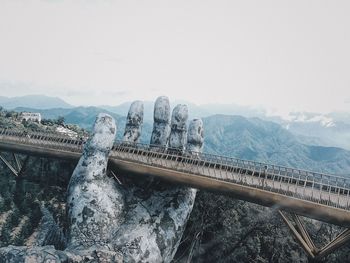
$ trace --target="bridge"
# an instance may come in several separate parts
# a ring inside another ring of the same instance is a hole
[[[116,141],[109,156],[109,166],[112,171],[118,171],[118,174],[145,176],[154,176],[158,178],[198,189],[202,189],[277,209],[285,222],[298,241],[311,258],[319,258],[327,255],[350,240],[350,178],[341,177],[275,165],[203,153],[181,152],[175,149],[143,144],[133,144]],[[84,140],[54,133],[42,133],[34,132],[30,133],[6,129],[0,129],[0,151],[12,153],[15,165],[6,159],[4,155],[0,155],[0,159],[11,171],[16,177],[21,174],[27,158],[21,163],[15,154],[76,161],[80,158],[84,144]],[[344,231],[333,240],[320,249],[316,247],[305,228],[299,215],[344,227]]]

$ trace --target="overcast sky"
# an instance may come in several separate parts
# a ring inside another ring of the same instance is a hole
[[[104,104],[115,105],[132,99],[153,100],[160,95],[166,95],[173,99],[187,100],[197,104],[210,103],[232,103],[244,105],[260,105],[280,111],[301,110],[325,112],[333,110],[350,111],[350,1],[292,0],[288,1],[212,0],[141,1],[63,0],[40,1],[28,0],[0,0],[0,96],[18,96],[30,94],[42,94],[60,97],[73,105],[97,105]]]

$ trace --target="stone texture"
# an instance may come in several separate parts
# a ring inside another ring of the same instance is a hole
[[[171,121],[171,129],[169,141],[169,147],[172,148],[178,149],[182,152],[185,148],[187,137],[187,126],[186,128],[188,117],[188,110],[187,105],[179,104],[173,109]]]
[[[124,134],[123,139],[123,141],[133,143],[137,143],[140,137],[142,128],[144,109],[143,103],[140,101],[134,101],[131,105],[127,116],[126,125]]]
[[[194,203],[195,193],[192,189],[183,188],[171,186],[172,187],[163,186],[163,189],[152,189],[149,197],[143,197],[139,195],[139,190],[135,187],[131,188],[127,195],[127,202],[129,205],[125,218],[124,224],[121,226],[115,241],[116,250],[121,251],[124,257],[126,262],[171,262],[175,254]]]
[[[115,240],[115,249],[121,251],[126,262],[171,262],[179,245],[186,223],[192,210],[196,194],[196,190],[189,188],[177,186],[155,180],[151,187],[135,185],[129,186],[125,194],[126,213],[124,223],[121,225]],[[183,149],[185,148],[187,130],[186,125],[188,116],[187,107],[184,105],[178,105],[173,112],[173,137],[177,147]],[[168,99],[164,97],[159,97],[155,103],[154,118],[155,122],[161,123],[165,126],[168,125],[170,110]],[[151,139],[153,144],[165,146],[168,140],[169,134],[168,129],[157,129],[159,127],[156,123],[156,134],[157,139]],[[193,137],[190,143],[190,147],[200,150],[202,148],[197,146],[203,143],[201,136],[193,132]],[[195,126],[201,129],[196,129],[202,136],[202,125],[198,122]]]
[[[111,263],[109,262],[118,263],[125,262],[124,260],[123,262],[123,257],[121,253],[110,250],[101,250],[94,247],[92,247],[87,250],[67,250],[63,252],[67,255],[68,261],[68,262],[81,263],[86,262]]]
[[[167,146],[168,141],[170,132],[170,106],[169,99],[164,96],[160,96],[162,97],[158,97],[155,103],[154,110],[154,118],[153,129],[151,137],[150,144],[153,145]]]
[[[93,247],[87,250],[70,250],[62,251],[56,250],[53,246],[49,246],[33,247],[29,248],[24,246],[10,246],[6,247],[0,248],[0,263],[16,263],[20,262],[31,263],[78,263],[89,262],[108,263],[112,262],[117,263],[125,262],[121,254],[120,253],[108,250],[100,250]]]
[[[52,245],[57,249],[64,249],[66,246],[66,239],[61,228],[58,226],[49,210],[42,206],[41,209],[42,217],[37,230],[38,234],[35,239],[34,246],[41,246]]]
[[[93,129],[93,134],[85,146],[84,151],[72,176],[68,188],[68,195],[67,202],[69,226],[68,237],[68,248],[81,249],[86,249],[94,245],[103,249],[110,249],[110,243],[113,238],[114,232],[123,219],[122,214],[124,206],[123,195],[115,188],[115,181],[106,176],[108,156],[113,144],[116,132],[116,126],[113,118],[106,114],[99,114]]]
[[[203,121],[200,119],[194,119],[190,122],[188,130],[187,143],[187,145],[186,150],[190,152],[201,152],[203,148],[204,140],[204,136]]]
[[[66,254],[61,251],[55,250],[54,246],[50,246],[34,247],[30,248],[23,246],[19,247],[13,246],[6,247],[0,248],[0,263],[16,263],[20,262],[33,263],[41,263],[68,262],[68,258]]]

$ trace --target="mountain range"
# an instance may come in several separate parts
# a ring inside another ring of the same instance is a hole
[[[193,103],[187,101],[179,100],[169,101],[172,108],[179,104],[186,104],[189,109],[189,119],[197,117],[207,117],[214,114],[237,115],[241,115],[245,117],[258,117],[263,118],[267,115],[265,110],[261,108],[257,108],[246,106],[241,106],[233,104],[211,104],[197,105]],[[132,102],[125,102],[119,105],[115,106],[102,105],[98,107],[122,115],[126,115]],[[144,107],[144,120],[153,120],[154,101],[143,101]]]
[[[73,106],[67,103],[63,100],[57,97],[53,97],[41,95],[26,95],[28,96],[12,97],[8,97],[0,96],[0,104],[3,108],[11,110],[12,109],[19,107],[37,108],[41,109],[62,108],[72,108]]]
[[[205,152],[241,158],[241,159],[252,160],[296,168],[334,174],[350,176],[350,152],[341,148],[335,147],[328,147],[313,145],[308,145],[300,142],[296,136],[277,123],[256,118],[247,118],[240,116],[218,115],[215,115],[203,118],[205,131]]]
[[[292,112],[287,116],[271,115],[264,109],[260,107],[255,107],[243,106],[232,104],[216,104],[198,105],[185,101],[177,101],[170,102],[172,107],[180,103],[188,105],[189,109],[190,119],[196,117],[207,117],[215,114],[232,115],[238,115],[249,118],[253,117],[257,117],[263,120],[270,121],[280,124],[284,128],[294,134],[299,142],[319,146],[338,147],[350,150],[350,113],[346,112],[333,112],[326,114],[303,112]],[[9,109],[15,109],[18,111],[24,110],[42,112],[45,110],[44,118],[55,118],[59,116],[65,116],[68,121],[73,120],[81,115],[84,121],[82,124],[84,128],[89,127],[89,116],[84,116],[86,111],[89,115],[95,112],[105,111],[122,116],[126,116],[131,102],[126,102],[115,106],[103,105],[96,107],[75,107],[58,98],[39,95],[33,95],[29,96],[17,97],[12,98],[0,97],[0,106]],[[144,101],[144,121],[153,122],[153,110],[154,102],[148,101]]]
[[[300,143],[331,147],[334,146],[350,150],[350,113],[344,112],[333,112],[326,114],[307,112],[292,112],[287,116],[272,115],[262,108],[234,105],[236,104],[216,104],[198,105],[184,101],[176,101],[171,105],[173,106],[179,103],[187,104],[189,108],[190,119],[196,117],[204,118],[215,114],[232,115],[237,115],[249,118],[253,117],[257,117],[263,120],[274,122],[281,125],[285,129],[294,134]],[[124,116],[127,114],[131,102],[126,102],[117,106],[99,106],[102,108],[114,113]],[[153,117],[153,102],[146,101],[144,102],[145,114],[145,120],[151,121]]]
[[[342,175],[350,175],[350,152],[341,148],[347,148],[350,136],[350,123],[346,122],[347,115],[340,116],[336,114],[324,116],[319,114],[305,113],[293,113],[287,118],[276,117],[271,118],[260,112],[260,117],[250,117],[252,111],[248,112],[248,116],[219,114],[208,116],[209,112],[201,111],[201,107],[189,103],[189,110],[192,116],[203,116],[205,131],[205,151],[212,153],[282,165],[321,172],[334,173]],[[60,116],[64,117],[66,123],[76,124],[85,129],[91,129],[93,123],[97,114],[101,112],[109,113],[116,119],[118,126],[117,138],[121,140],[125,125],[125,119],[130,103],[124,103],[118,106],[82,107],[39,109],[24,107],[16,107],[16,111],[23,111],[40,112],[43,118],[56,119]],[[141,139],[141,143],[149,143],[152,127],[153,103],[145,101],[145,117]]]

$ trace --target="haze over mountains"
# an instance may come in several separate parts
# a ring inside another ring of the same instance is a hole
[[[334,173],[342,175],[350,175],[350,152],[343,149],[350,149],[350,117],[346,114],[331,113],[326,115],[313,113],[291,113],[288,117],[270,116],[262,109],[257,109],[232,105],[212,105],[200,106],[182,101],[189,106],[190,118],[198,116],[203,118],[205,129],[205,151],[212,153],[265,162],[322,172]],[[66,122],[76,124],[86,129],[90,129],[97,114],[101,112],[107,112],[115,118],[118,124],[118,131],[117,138],[121,140],[125,125],[125,120],[130,104],[129,102],[114,106],[86,107],[74,107],[56,98],[50,99],[62,107],[48,108],[46,101],[50,101],[48,97],[35,97],[38,99],[34,105],[33,97],[16,99],[14,104],[8,104],[17,111],[29,111],[40,112],[43,118],[54,119],[63,116]],[[153,102],[144,102],[145,115],[141,142],[148,143],[152,129]],[[23,107],[13,107],[18,105],[21,100]],[[173,102],[173,106],[182,102]],[[32,105],[39,106],[35,108],[29,107]]]
[[[328,173],[334,173],[340,175],[350,175],[350,151],[335,147],[327,147],[303,144],[299,141],[297,137],[277,123],[256,118],[247,118],[240,116],[218,115],[215,115],[203,118],[205,130],[205,152],[242,158],[248,160],[253,160],[286,166],[296,168]]]
[[[25,96],[13,97],[8,97],[0,96],[0,105],[5,108],[8,109],[14,109],[17,107],[21,107],[36,108],[40,109],[63,108],[72,108],[73,106],[67,103],[63,100],[57,97],[52,97],[41,95],[29,95]]]
[[[307,144],[330,147],[335,146],[350,150],[350,113],[342,112],[334,112],[326,114],[302,112],[292,112],[285,116],[273,115],[266,110],[260,107],[241,106],[233,104],[218,104],[198,105],[184,101],[175,101],[171,103],[174,106],[179,103],[184,103],[188,105],[190,110],[190,118],[199,117],[207,117],[215,114],[234,115],[239,115],[245,117],[257,117],[264,120],[271,121],[279,124],[296,136],[299,142]],[[98,113],[102,111],[107,111],[124,117],[127,113],[131,102],[126,102],[119,105],[103,105],[96,107],[76,107],[67,103],[60,98],[37,95],[29,95],[31,96],[16,97],[10,98],[4,97],[0,97],[0,105],[7,109],[15,109],[18,111],[34,111],[41,112],[44,118],[56,118],[59,116],[64,116],[66,121],[75,123],[78,118],[83,128],[89,128],[94,118],[94,113]],[[148,101],[144,101],[145,114],[144,118],[146,122],[152,122],[153,118],[153,110],[154,102]]]

